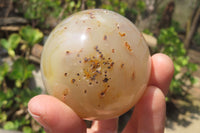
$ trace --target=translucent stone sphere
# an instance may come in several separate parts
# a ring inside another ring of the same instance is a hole
[[[81,118],[89,120],[102,119],[108,119],[120,116],[121,115],[133,107],[138,101],[144,92],[149,80],[151,65],[149,50],[142,35],[133,23],[124,17],[114,12],[101,9],[94,9],[92,10],[86,10],[75,14],[63,20],[51,33],[47,40],[42,54],[41,65],[43,80],[48,93],[58,98],[74,110]]]

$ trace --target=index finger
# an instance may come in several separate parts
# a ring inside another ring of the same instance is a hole
[[[151,62],[152,60],[151,74],[150,78],[149,85],[156,86],[161,89],[161,90],[164,94],[165,96],[167,95],[171,80],[173,76],[174,70],[173,62],[172,61],[168,56],[164,54],[159,53],[154,55],[151,58]]]

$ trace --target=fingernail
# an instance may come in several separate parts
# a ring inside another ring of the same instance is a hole
[[[51,133],[51,130],[48,125],[41,116],[33,113],[28,109],[29,114],[39,123],[41,124],[41,127],[42,125],[44,129],[47,133]]]
[[[40,118],[40,116],[32,113],[29,109],[28,107],[28,111],[31,116],[35,118]]]

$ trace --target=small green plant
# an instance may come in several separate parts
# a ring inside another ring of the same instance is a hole
[[[12,34],[11,34],[9,38],[7,39],[9,40],[3,39],[1,39],[0,42],[1,46],[7,50],[9,55],[12,57],[16,56],[15,55],[15,51],[14,51],[17,47],[21,40],[21,38],[18,34],[14,33]]]
[[[26,41],[23,43],[25,43],[30,47],[31,47],[35,44],[39,42],[40,42],[43,37],[43,33],[40,31],[38,30],[40,29],[33,29],[33,28],[29,26],[24,26],[26,27],[22,27],[20,31],[19,32],[19,33],[24,41]]]
[[[158,37],[158,43],[160,48],[160,52],[167,54],[173,61],[175,70],[173,79],[172,80],[170,87],[170,96],[177,95],[183,95],[187,94],[187,88],[191,88],[195,82],[196,81],[192,74],[194,72],[197,70],[197,65],[190,62],[183,44],[180,40],[177,33],[173,27],[172,27],[165,29],[161,29],[160,34]]]
[[[15,56],[15,51],[19,44],[21,43],[21,50],[22,50],[27,53],[26,55],[28,56],[33,45],[41,41],[43,37],[43,33],[37,29],[33,29],[33,28],[29,26],[25,26],[24,28],[23,26],[19,32],[19,34],[15,33],[11,34],[8,39],[1,39],[0,42],[0,46],[1,46],[5,49],[6,49],[10,57],[14,58]]]
[[[12,66],[12,70],[9,75],[9,77],[10,79],[15,81],[15,86],[18,88],[22,87],[22,83],[24,83],[27,79],[32,77],[32,72],[35,68],[33,64],[29,64],[28,61],[23,58],[20,58],[16,60]]]
[[[0,44],[6,51],[7,49],[8,54],[12,59],[12,63],[7,64],[6,62],[0,65],[0,127],[9,130],[20,130],[24,132],[24,133],[43,132],[42,128],[35,130],[30,127],[34,126],[32,117],[29,115],[27,110],[28,102],[32,97],[42,92],[39,88],[31,90],[28,85],[29,80],[32,76],[32,72],[35,68],[35,66],[29,62],[27,56],[29,56],[30,50],[33,46],[35,44],[41,41],[43,36],[42,32],[29,26],[27,26],[22,28],[19,32],[19,34],[15,33],[10,35],[8,39],[1,39]],[[22,50],[17,52],[16,51],[20,46],[26,48]],[[24,52],[26,54],[18,54]]]
[[[1,127],[7,130],[19,130],[25,127],[29,126],[30,128],[32,119],[31,117],[28,113],[27,108],[28,100],[29,102],[30,98],[40,93],[40,89],[39,88],[37,89],[31,90],[28,88],[20,88],[23,90],[19,90],[19,88],[8,88],[6,90],[0,91],[0,123]],[[40,133],[42,130],[43,129],[40,129]]]

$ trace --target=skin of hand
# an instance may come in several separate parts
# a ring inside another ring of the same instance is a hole
[[[154,54],[151,58],[152,66],[151,74],[148,86],[145,92],[142,97],[139,101],[135,106],[134,111],[129,121],[125,127],[123,133],[164,133],[166,108],[165,101],[165,95],[167,94],[170,83],[173,76],[174,68],[173,63],[169,57],[163,54]],[[33,118],[41,124],[44,128],[47,133],[107,133],[117,133],[118,123],[118,118],[111,119],[109,120],[93,121],[91,128],[87,129],[85,122],[69,107],[65,104],[52,96],[46,95],[39,95],[34,97],[29,101],[28,106],[29,113],[33,116]]]

